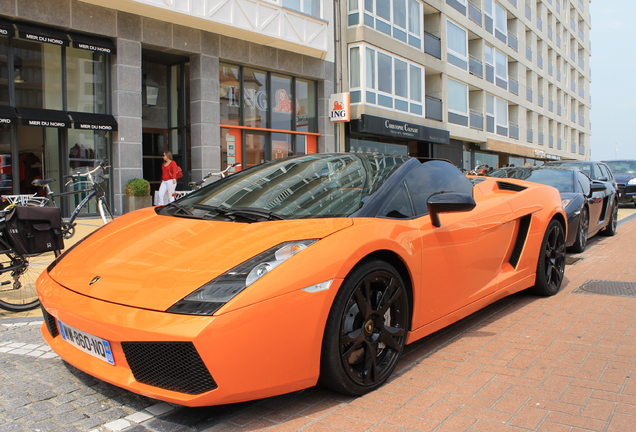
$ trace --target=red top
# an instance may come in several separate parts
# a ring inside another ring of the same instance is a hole
[[[176,179],[177,164],[173,159],[166,167],[166,165],[162,163],[162,175],[161,180],[164,181],[169,180]]]

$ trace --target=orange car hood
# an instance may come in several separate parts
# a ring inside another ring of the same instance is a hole
[[[229,269],[278,244],[292,240],[322,238],[353,224],[350,218],[324,219],[307,219],[253,223],[240,223],[198,220],[175,217],[159,216],[153,212],[141,210],[139,215],[126,215],[106,226],[71,250],[50,272],[50,276],[61,285],[78,293],[113,303],[154,310],[166,310],[174,303]]]

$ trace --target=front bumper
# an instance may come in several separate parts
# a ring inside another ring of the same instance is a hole
[[[316,384],[319,374],[321,344],[327,316],[334,296],[342,281],[336,279],[329,290],[313,293],[300,290],[219,316],[208,317],[173,314],[127,307],[90,298],[61,287],[45,273],[39,278],[38,289],[44,311],[45,322],[41,329],[46,341],[64,360],[92,376],[139,394],[169,402],[189,406],[203,406],[239,402],[282,394],[310,387]],[[111,342],[115,366],[92,356],[65,341],[59,333],[58,319],[67,325]]]
[[[618,195],[619,203],[627,203],[636,202],[636,185],[628,185],[618,183]]]

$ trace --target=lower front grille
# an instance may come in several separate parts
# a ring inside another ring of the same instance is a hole
[[[193,344],[189,342],[122,342],[122,348],[135,379],[139,382],[164,389],[187,394],[200,394],[215,389],[217,386],[202,360]]]
[[[43,315],[44,321],[50,334],[53,338],[57,337],[59,335],[59,331],[57,325],[55,317],[48,313],[45,308],[41,306],[42,313]]]

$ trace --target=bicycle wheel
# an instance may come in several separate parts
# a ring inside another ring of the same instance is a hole
[[[0,265],[2,266],[0,270],[0,308],[10,311],[18,312],[31,310],[38,307],[40,303],[37,293],[35,282],[41,273],[60,254],[60,250],[41,254],[36,256],[30,257],[23,256],[10,253],[0,255]]]
[[[97,202],[99,212],[103,222],[106,224],[114,219],[113,215],[108,206],[104,197],[100,197]]]

